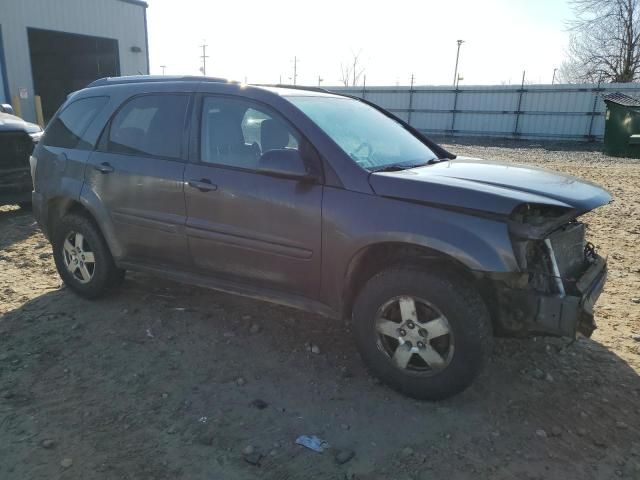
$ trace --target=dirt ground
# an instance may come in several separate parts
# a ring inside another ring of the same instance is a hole
[[[590,238],[609,259],[611,276],[595,312],[599,327],[591,340],[546,339],[498,340],[491,364],[471,389],[452,399],[436,403],[414,401],[393,392],[368,376],[351,341],[349,325],[286,308],[130,273],[121,291],[98,301],[84,301],[63,287],[55,271],[50,248],[28,212],[14,207],[0,207],[0,479],[399,479],[577,479],[640,478],[640,162],[609,159],[589,145],[507,143],[482,146],[463,141],[449,147],[456,153],[494,159],[528,161],[601,183],[613,193],[616,202],[584,217]],[[332,448],[320,454],[294,444],[296,437],[311,433],[328,441]],[[356,456],[339,465],[335,454],[349,458],[349,450]]]

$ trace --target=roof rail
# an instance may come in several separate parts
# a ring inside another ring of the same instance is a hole
[[[281,84],[257,84],[253,86],[261,86],[270,87],[283,88],[301,90],[311,91],[323,93],[333,93],[326,89],[320,87],[306,86],[293,85]]]
[[[179,81],[193,81],[204,82],[227,83],[240,83],[236,81],[232,81],[222,78],[198,76],[175,76],[153,75],[135,75],[133,76],[111,77],[106,77],[98,79],[90,83],[87,88],[109,85],[125,84],[130,83],[166,82]]]

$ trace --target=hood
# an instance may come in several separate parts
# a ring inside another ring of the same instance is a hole
[[[0,132],[13,131],[23,131],[27,133],[33,133],[40,132],[41,129],[39,125],[24,121],[24,120],[17,116],[1,112],[0,113]]]
[[[485,211],[496,214],[508,215],[519,205],[524,203],[549,205],[575,210],[578,215],[610,202],[612,198],[607,191],[595,184],[561,173],[535,167],[463,157],[458,157],[454,160],[444,161],[433,165],[395,172],[374,173],[370,175],[370,183],[376,194],[412,201],[428,203],[444,207]]]

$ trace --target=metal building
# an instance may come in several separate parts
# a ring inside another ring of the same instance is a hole
[[[95,79],[107,76],[149,74],[148,43],[146,17],[147,2],[137,0],[0,0],[0,103],[14,103],[27,121],[37,121],[34,97],[40,96],[45,121],[50,118],[69,93],[85,86]]]

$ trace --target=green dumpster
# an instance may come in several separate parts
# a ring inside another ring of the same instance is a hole
[[[607,108],[605,119],[604,148],[605,153],[612,156],[623,157],[640,158],[640,101],[627,95],[618,92],[609,94],[604,96],[604,100]]]

